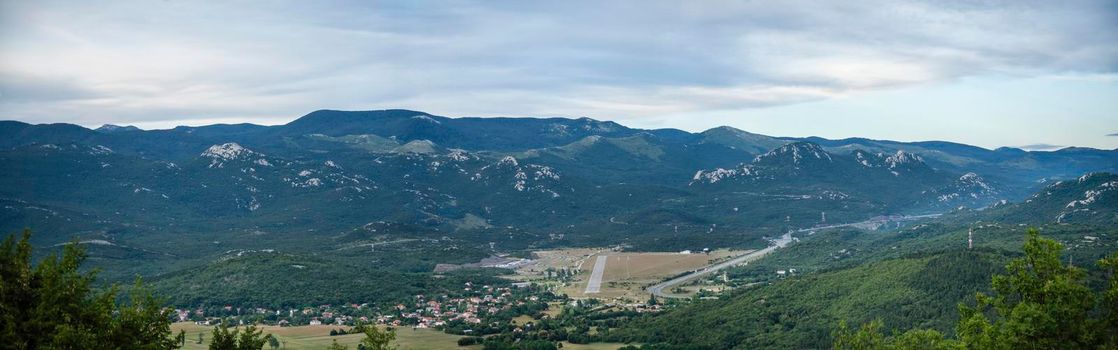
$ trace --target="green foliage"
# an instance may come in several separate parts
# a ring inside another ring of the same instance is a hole
[[[369,264],[341,263],[320,258],[300,255],[276,253],[258,253],[217,261],[204,267],[184,271],[153,281],[153,285],[176,305],[239,305],[276,307],[361,302],[390,302],[407,299],[416,294],[443,293],[459,288],[466,281],[481,284],[500,285],[510,283],[498,277],[500,271],[470,269],[447,274],[441,278],[435,278],[429,273],[406,273],[386,270]]]
[[[559,348],[554,342],[543,340],[522,340],[514,342],[505,340],[489,339],[490,340],[485,340],[483,349],[488,350],[556,350]]]
[[[86,256],[77,244],[67,244],[60,255],[50,255],[34,266],[31,261],[30,231],[25,231],[18,243],[12,234],[0,246],[0,339],[0,343],[15,349],[61,348],[68,349],[173,349],[181,347],[185,341],[185,334],[172,336],[170,329],[171,312],[137,280],[130,292],[129,303],[116,304],[117,286],[97,293],[92,287],[96,273],[82,273],[79,269]]]
[[[1037,230],[1030,230],[1024,248],[1026,256],[1012,261],[1007,266],[1008,274],[995,276],[992,281],[994,296],[978,293],[976,306],[959,305],[961,319],[957,327],[959,338],[970,346],[986,349],[1089,349],[1097,347],[1103,339],[1118,331],[1113,324],[1097,319],[1097,313],[1109,310],[1097,310],[1097,295],[1084,283],[1085,273],[1081,269],[1066,265],[1059,259],[1063,245],[1049,239],[1041,238]],[[991,308],[994,314],[992,318],[987,313]]]
[[[1064,246],[1053,240],[1040,237],[1038,230],[1030,229],[1024,246],[1025,256],[1010,261],[1006,267],[1006,273],[993,276],[991,285],[994,294],[977,293],[975,307],[961,302],[958,307],[960,315],[956,328],[957,340],[946,339],[942,334],[934,330],[914,329],[897,336],[885,336],[882,331],[883,325],[879,319],[866,324],[856,331],[852,330],[841,321],[834,332],[834,348],[839,349],[1067,349],[1112,349],[1117,344],[1118,330],[1118,309],[1115,304],[1118,287],[1114,274],[1118,261],[1118,251],[1099,261],[1101,267],[1108,269],[1110,282],[1100,297],[1085,282],[1086,275],[1083,270],[1063,263],[1060,258]]]
[[[887,324],[907,328],[932,328],[944,333],[949,332],[958,316],[954,306],[958,301],[989,284],[989,280],[1002,256],[991,252],[951,251],[867,263],[849,268],[791,277],[768,284],[743,289],[715,300],[705,300],[654,316],[639,318],[612,331],[606,341],[698,345],[713,349],[748,348],[823,348],[831,345],[831,330],[842,319],[855,321],[857,325],[880,317]]]
[[[267,337],[266,336],[269,347],[272,349],[277,349],[281,346],[280,342],[277,337],[271,334],[270,333]]]
[[[482,344],[486,341],[484,337],[474,337],[468,336],[460,338],[457,342],[458,346],[468,346],[478,344]]]
[[[885,341],[885,337],[882,331],[883,323],[879,318],[864,324],[857,330],[850,329],[845,320],[840,322],[837,328],[832,334],[834,341],[834,349],[838,350],[843,349],[874,349],[884,347]]]
[[[212,339],[209,350],[260,350],[270,339],[274,339],[270,334],[266,336],[262,335],[262,330],[255,327],[255,325],[248,325],[243,331],[235,326],[231,332],[228,322],[223,322],[219,325],[214,327],[212,334]]]
[[[1100,334],[1100,343],[1102,343],[1104,348],[1118,348],[1118,316],[1118,252],[1115,252],[1107,257],[1099,261],[1099,266],[1105,269],[1109,276],[1109,282],[1103,297],[1103,301],[1102,308],[1106,318],[1102,320],[1106,331]]]
[[[833,348],[837,350],[856,350],[873,349],[896,350],[909,349],[942,350],[963,349],[961,342],[944,338],[944,334],[934,330],[912,330],[893,337],[886,336],[883,331],[884,323],[879,319],[875,319],[856,330],[849,328],[845,321],[841,321],[833,333]]]
[[[348,346],[342,345],[338,343],[336,339],[334,339],[333,341],[332,339],[332,344],[326,349],[330,350],[349,350]]]
[[[398,347],[394,344],[396,337],[396,333],[394,329],[381,330],[377,327],[373,326],[365,326],[363,331],[366,336],[361,340],[360,345],[367,350],[394,350]]]

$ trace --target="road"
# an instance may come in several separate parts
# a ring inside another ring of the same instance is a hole
[[[684,295],[679,295],[671,294],[670,291],[673,287],[687,282],[716,272],[723,269],[750,261],[756,260],[774,251],[787,245],[793,241],[791,233],[786,233],[780,238],[772,241],[770,246],[760,250],[750,252],[734,258],[730,260],[705,267],[692,273],[663,282],[648,288],[648,291],[658,297],[668,297],[672,298],[685,297]]]
[[[786,246],[793,241],[791,232],[785,234],[779,239],[773,240],[769,247],[742,255],[721,263],[713,264],[689,274],[660,283],[648,288],[649,292],[658,297],[679,298],[688,296],[671,294],[670,290],[674,287],[713,273],[723,269],[758,259],[778,249]],[[941,214],[922,215],[880,218],[876,218],[860,222],[822,226],[795,230],[794,232],[799,233],[825,229],[844,227],[862,227],[887,223],[891,221],[903,221],[937,217]]]

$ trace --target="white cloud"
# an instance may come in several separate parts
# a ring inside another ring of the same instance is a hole
[[[651,118],[702,111],[765,107],[834,98],[867,91],[925,84],[987,74],[1030,76],[1113,76],[1118,65],[1118,32],[1115,6],[1105,1],[1029,2],[864,1],[710,2],[427,2],[348,4],[326,8],[315,2],[231,2],[226,4],[187,2],[0,2],[0,112],[6,117],[36,122],[67,121],[91,125],[103,123],[197,123],[207,120],[291,118],[318,108],[350,109],[408,107],[455,115],[580,115],[604,118]]]

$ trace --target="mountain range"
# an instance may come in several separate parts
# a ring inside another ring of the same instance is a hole
[[[723,126],[695,134],[675,129],[644,130],[586,118],[449,118],[411,110],[315,111],[284,125],[223,124],[152,131],[109,125],[96,129],[67,124],[33,124],[0,121],[0,203],[0,229],[11,231],[31,227],[41,247],[76,239],[96,246],[91,255],[107,264],[120,263],[123,272],[164,271],[239,249],[293,249],[325,252],[397,236],[443,238],[505,251],[555,245],[627,244],[636,249],[672,249],[704,246],[763,245],[763,238],[786,230],[828,223],[853,222],[881,215],[926,214],[1027,202],[1037,192],[1094,172],[1118,172],[1118,150],[1068,148],[1055,151],[1027,151],[1011,148],[988,149],[949,142],[900,142],[879,140],[770,137]],[[1075,204],[1045,221],[1100,220],[1084,209],[1099,198],[1078,196]],[[132,256],[147,256],[156,263],[138,268],[127,263]]]

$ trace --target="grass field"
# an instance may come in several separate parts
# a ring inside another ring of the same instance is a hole
[[[265,334],[273,334],[286,343],[284,348],[293,350],[308,349],[324,349],[331,345],[333,340],[337,340],[339,344],[348,345],[354,350],[364,335],[358,334],[335,336],[329,336],[330,330],[338,327],[324,326],[310,326],[288,327],[262,326]],[[452,349],[480,349],[482,346],[459,347],[456,343],[460,336],[445,334],[438,330],[401,328],[397,330],[397,341],[401,350]],[[187,338],[185,349],[207,349],[213,328],[209,326],[200,326],[187,322],[172,324],[172,330],[176,333],[180,330],[185,330]],[[204,344],[195,344],[199,331],[204,334]]]
[[[329,336],[329,331],[337,328],[328,326],[309,326],[287,327],[263,326],[265,334],[274,334],[282,341],[286,341],[285,349],[295,350],[310,349],[324,349],[331,345],[333,340],[337,340],[339,344],[346,345],[355,350],[363,335],[357,334],[334,336]],[[446,334],[436,330],[428,329],[411,330],[410,328],[402,328],[397,330],[397,340],[400,350],[457,349],[482,349],[480,345],[464,347],[457,346],[456,342],[461,336]],[[190,322],[181,322],[172,325],[172,330],[175,334],[180,330],[186,331],[187,341],[184,349],[189,350],[207,349],[213,328],[209,326],[200,326]],[[563,349],[584,350],[615,350],[625,345],[616,343],[573,344],[563,342]],[[204,344],[195,344],[199,332],[204,333]]]

